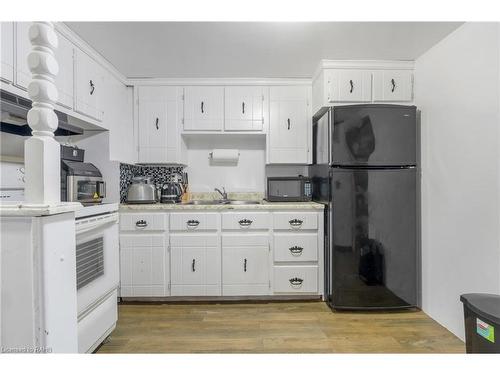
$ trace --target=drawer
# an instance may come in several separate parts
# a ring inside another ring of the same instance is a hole
[[[170,216],[170,229],[176,231],[187,231],[210,230],[217,230],[219,227],[219,220],[220,215],[217,213],[211,213],[191,212],[189,213],[172,213]]]
[[[273,266],[274,276],[274,293],[289,293],[291,294],[308,293],[318,294],[318,266]]]
[[[297,262],[316,261],[318,260],[318,238],[316,233],[306,233],[302,234],[290,233],[276,233],[274,236],[274,260],[277,261]]]
[[[318,229],[318,214],[315,212],[282,212],[278,213],[274,213],[274,229],[283,230],[311,230]]]
[[[222,214],[222,229],[231,230],[266,230],[270,229],[270,224],[271,222],[269,213],[261,212],[226,212]]]
[[[120,231],[164,231],[168,228],[167,221],[168,223],[167,215],[163,213],[120,213]]]

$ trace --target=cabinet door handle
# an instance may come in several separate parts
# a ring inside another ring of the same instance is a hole
[[[245,257],[244,262],[244,272],[247,272],[247,260]]]
[[[290,120],[288,117],[287,122],[287,129],[290,130]]]
[[[396,87],[396,84],[394,79],[391,79],[391,83],[392,87],[391,92],[394,92]]]
[[[299,219],[293,219],[289,221],[289,224],[294,228],[299,228],[303,223],[303,221]]]
[[[144,228],[148,226],[148,225],[147,221],[143,220],[140,220],[136,222],[136,227],[140,228]]]
[[[201,105],[201,113],[204,113],[204,103],[202,100]]]
[[[157,117],[155,121],[155,126],[158,131],[159,129],[159,118]]]
[[[289,281],[293,288],[294,287],[300,287],[302,285],[303,281],[303,279],[296,277],[295,278],[289,279]]]
[[[93,94],[95,90],[95,86],[92,80],[89,81],[90,87],[90,95],[94,95]]]
[[[254,222],[251,220],[247,219],[243,219],[239,221],[239,225],[243,227],[248,227]]]
[[[193,259],[192,262],[192,272],[195,272],[196,271],[195,266],[195,259]]]
[[[303,248],[299,246],[294,246],[290,248],[289,247],[289,252],[290,251],[292,255],[296,256],[300,256],[302,254],[303,250]]]
[[[246,103],[242,102],[242,112],[244,115],[245,111],[245,104]]]
[[[201,223],[197,220],[188,220],[187,222],[187,226],[190,228],[194,228],[198,226]]]
[[[352,93],[354,88],[354,85],[352,80],[349,81],[350,85],[350,93]]]

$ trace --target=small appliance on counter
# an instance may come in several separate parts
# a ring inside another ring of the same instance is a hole
[[[297,176],[291,177],[267,177],[267,196],[266,200],[270,202],[304,202],[311,201],[312,197],[312,184],[310,179],[301,175]]]
[[[177,203],[181,202],[181,199],[184,193],[184,189],[180,182],[168,182],[163,185],[161,192],[161,203]]]
[[[105,183],[103,180],[102,175],[98,168],[91,163],[84,163],[84,156],[85,150],[72,146],[61,145],[61,201],[79,202],[85,205],[101,204],[106,195]]]
[[[132,182],[128,188],[127,195],[127,203],[134,204],[149,204],[157,202],[156,195],[157,197],[155,185],[151,183],[151,178],[143,176],[137,176],[132,178]]]

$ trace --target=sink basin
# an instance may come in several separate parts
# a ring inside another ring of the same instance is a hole
[[[213,205],[224,204],[219,200],[194,200],[190,201],[181,203],[183,205]]]
[[[260,201],[244,200],[191,200],[193,201],[184,202],[180,204],[185,205],[236,205],[259,204],[261,203]]]
[[[246,205],[255,204],[259,204],[261,203],[260,201],[244,200],[230,200],[225,204],[240,205]]]

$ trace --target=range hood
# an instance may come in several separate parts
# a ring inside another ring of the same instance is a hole
[[[0,104],[1,112],[1,120],[0,131],[6,133],[22,136],[31,136],[31,129],[27,123],[27,112],[31,109],[32,103],[30,100],[24,98],[10,93],[0,89],[0,96],[1,100]],[[54,133],[57,136],[65,136],[80,135],[84,132],[82,128],[71,123],[72,122],[72,118],[66,114],[56,110],[55,111],[58,118],[58,127]]]

